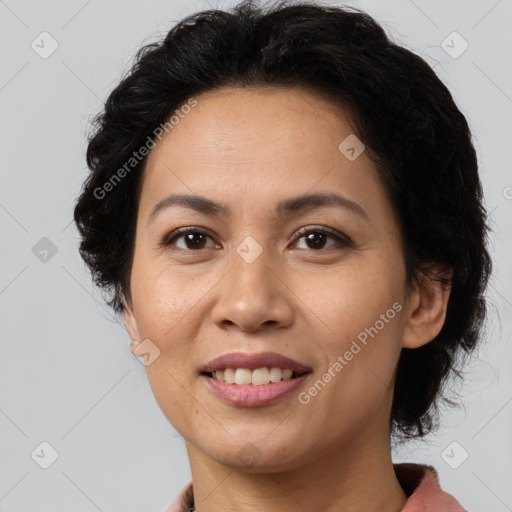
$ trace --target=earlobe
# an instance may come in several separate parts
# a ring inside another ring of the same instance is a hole
[[[451,289],[451,285],[439,281],[432,277],[425,275],[416,289],[411,294],[409,307],[407,311],[408,316],[404,330],[402,342],[402,347],[413,349],[424,345],[433,340],[440,332],[445,322],[449,297]],[[451,280],[452,271],[442,276]]]
[[[132,343],[129,349],[133,352],[135,348],[140,342],[140,338],[137,326],[135,317],[132,309],[129,305],[125,303],[123,311],[123,314],[125,326],[132,340]]]

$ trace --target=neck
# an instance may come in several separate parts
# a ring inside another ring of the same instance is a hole
[[[287,512],[306,510],[310,512],[401,512],[407,500],[407,496],[397,480],[393,466],[388,439],[368,430],[342,444],[335,450],[331,449],[326,453],[318,453],[314,458],[309,454],[307,465],[301,462],[296,468],[277,471],[269,467],[244,470],[223,464],[211,459],[190,443],[186,442],[191,468],[196,512],[216,512],[276,510]]]

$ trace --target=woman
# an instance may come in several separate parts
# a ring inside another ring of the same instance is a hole
[[[75,207],[75,220],[82,236],[80,251],[99,285],[112,292],[109,304],[124,317],[134,354],[143,360],[154,396],[166,417],[185,440],[193,479],[166,510],[209,512],[239,510],[409,512],[463,511],[459,501],[441,489],[435,468],[420,464],[392,464],[390,443],[423,437],[437,426],[437,404],[458,360],[477,346],[486,308],[483,295],[492,266],[487,249],[487,224],[475,152],[467,122],[444,85],[422,59],[390,41],[381,27],[367,14],[354,9],[285,2],[265,10],[246,0],[230,11],[205,11],[188,17],[176,25],[162,41],[142,48],[132,69],[110,95],[89,142],[87,157],[91,172]]]

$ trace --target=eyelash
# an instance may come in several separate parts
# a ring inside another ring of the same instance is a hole
[[[312,226],[314,227],[301,227],[295,234],[295,238],[299,239],[312,233],[319,233],[333,239],[344,248],[352,247],[352,243],[349,238],[338,233],[337,231],[322,227],[323,228]],[[184,228],[179,228],[164,239],[160,246],[163,247],[167,247],[173,244],[173,242],[187,234],[199,234],[207,236],[213,239],[213,238],[208,232],[201,228],[195,227],[188,227]],[[195,249],[183,249],[179,248],[178,250],[190,252],[197,252],[203,249],[193,250]],[[317,252],[327,251],[332,248],[326,249],[310,249],[312,252]]]

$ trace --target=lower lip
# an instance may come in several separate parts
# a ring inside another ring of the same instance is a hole
[[[216,395],[228,404],[243,407],[254,407],[267,405],[276,402],[288,395],[302,384],[309,374],[304,374],[295,378],[274,383],[256,386],[251,384],[243,385],[229,384],[204,375],[200,375],[207,383]]]

